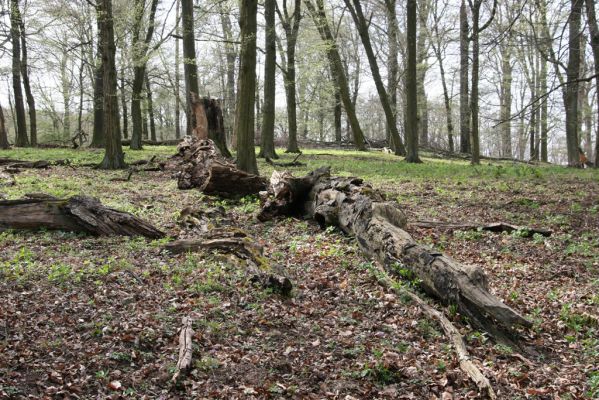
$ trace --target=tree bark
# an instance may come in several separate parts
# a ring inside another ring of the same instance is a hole
[[[417,5],[416,0],[407,0],[406,13],[407,37],[407,48],[406,85],[406,100],[405,123],[406,150],[407,152],[406,161],[410,163],[421,163],[418,153],[418,144],[419,140],[418,133],[418,109],[417,86],[416,45],[417,37]]]
[[[234,132],[235,121],[236,91],[235,70],[237,55],[236,49],[234,44],[234,40],[231,23],[228,11],[224,9],[223,2],[220,3],[220,16],[223,33],[225,39],[226,67],[226,94],[224,104],[224,115],[227,129],[231,137],[231,144],[233,149],[237,148],[236,132]]]
[[[156,128],[154,109],[153,101],[153,97],[152,93],[151,86],[148,75],[146,70],[146,72],[144,80],[146,88],[147,99],[148,113],[150,133],[150,141],[157,141]]]
[[[594,60],[594,72],[596,76],[595,80],[596,82],[596,102],[598,112],[597,119],[597,129],[595,135],[595,153],[594,164],[596,168],[599,168],[599,134],[597,133],[599,130],[599,90],[597,90],[599,86],[599,28],[595,11],[595,0],[586,0],[586,11],[590,35],[591,44]]]
[[[12,44],[12,73],[13,91],[15,103],[16,123],[15,129],[16,135],[15,146],[20,147],[24,147],[29,146],[29,139],[28,139],[24,104],[21,83],[21,74],[22,70],[21,61],[21,44],[20,46],[21,36],[20,30],[21,22],[21,18],[18,0],[11,0],[11,13],[10,15],[11,27],[10,31]]]
[[[21,65],[21,71],[28,109],[29,117],[30,143],[32,147],[36,147],[38,143],[37,134],[37,124],[35,100],[31,88],[29,76],[28,56],[25,25],[23,18],[21,16],[20,23],[21,45],[21,54],[22,58]]]
[[[180,62],[180,48],[179,39],[176,39],[175,44],[175,83],[174,81],[175,90],[175,139],[181,139],[180,106],[180,70],[179,66]],[[176,25],[175,30],[177,36],[180,36],[180,23],[181,15],[180,17],[181,0],[176,0]]]
[[[474,4],[471,3],[472,19],[473,23],[472,30],[472,76],[470,104],[470,112],[471,120],[470,129],[471,163],[474,165],[480,165],[480,148],[479,125],[479,89],[478,85],[479,81],[479,41],[480,9],[482,4],[482,0],[474,0]]]
[[[121,105],[123,116],[122,115],[123,123],[123,130],[122,134],[124,139],[128,139],[129,133],[128,115],[126,95],[125,88],[125,63],[123,59],[122,62],[120,72],[120,93]],[[123,57],[124,55],[120,56]]]
[[[427,35],[426,31],[429,8],[426,1],[423,1],[418,4],[418,16],[417,51],[416,49],[417,59],[416,63],[417,67],[417,90],[418,112],[418,122],[419,146],[429,146],[429,135],[428,106],[425,87],[426,72],[428,68],[427,62],[428,56],[427,41]]]
[[[502,72],[500,108],[501,132],[501,156],[503,157],[512,158],[511,126],[511,112],[512,92],[511,88],[512,84],[512,69],[510,44],[508,44],[501,49]]]
[[[104,128],[104,85],[103,81],[104,77],[104,70],[101,38],[98,38],[98,42],[96,56],[96,64],[94,72],[94,84],[93,105],[94,109],[93,120],[93,127],[92,140],[89,147],[96,148],[104,148],[105,146],[106,140]],[[100,7],[96,8],[97,18],[97,24],[98,32],[102,31],[101,22]]]
[[[373,78],[381,104],[385,114],[387,126],[390,129],[392,141],[395,145],[397,155],[405,155],[406,151],[403,143],[400,137],[397,127],[396,118],[390,103],[388,94],[383,83],[374,51],[373,51],[368,30],[368,24],[363,12],[359,0],[353,0],[353,3],[349,0],[345,0],[345,3],[349,9],[355,23],[368,59]]]
[[[100,0],[98,3],[98,14],[100,17],[100,42],[102,47],[103,83],[103,121],[105,141],[105,153],[103,161],[100,163],[99,168],[104,169],[121,169],[126,167],[121,141],[119,118],[119,109],[117,93],[117,78],[115,60],[116,47],[115,45],[112,6],[112,0]]]
[[[256,88],[256,51],[257,11],[257,0],[248,0],[241,2],[240,15],[241,45],[240,65],[238,95],[235,121],[237,140],[237,166],[242,170],[252,174],[258,174],[258,169],[256,159],[254,144],[255,126],[254,128],[255,118],[254,112]]]
[[[397,87],[399,75],[399,65],[398,61],[399,45],[398,39],[399,31],[397,22],[396,7],[396,0],[385,0],[386,16],[388,28],[387,30],[388,46],[389,46],[387,63],[388,67],[387,86],[387,91],[389,95],[389,102],[395,117],[395,122],[397,125]],[[397,147],[393,141],[391,133],[391,128],[387,121],[386,132],[387,140],[391,149],[395,152]]]
[[[93,235],[108,236],[114,235],[137,236],[143,236],[156,239],[163,237],[165,234],[148,223],[128,213],[105,207],[97,199],[89,197],[73,197],[69,199],[57,199],[50,196],[40,198],[0,201],[0,230],[7,229],[30,230],[41,229],[62,230],[78,232],[85,232]]]
[[[193,0],[181,0],[181,4],[183,37],[183,50],[184,76],[186,92],[186,110],[187,117],[186,134],[190,136],[195,125],[192,108],[192,93],[199,94],[195,48],[195,38],[193,12]]]
[[[8,134],[4,116],[4,114],[1,104],[0,107],[0,149],[9,149],[10,145],[8,141]]]
[[[469,32],[469,27],[467,11],[465,0],[462,0],[460,10],[460,153],[471,153],[470,138],[470,123],[469,88],[469,42],[468,38]]]
[[[259,157],[271,159],[279,158],[275,151],[274,140],[275,116],[276,78],[276,37],[275,16],[276,0],[265,0],[264,6],[265,20],[265,56],[264,79],[264,97],[263,117],[261,137],[261,145]]]
[[[355,112],[355,108],[350,96],[349,87],[341,58],[327,18],[325,13],[323,0],[316,0],[318,9],[312,4],[312,0],[305,0],[305,4],[312,17],[322,39],[325,45],[327,56],[334,70],[334,75],[341,93],[341,97],[352,133],[356,149],[362,151],[366,150],[364,136]]]
[[[567,146],[568,166],[573,167],[580,167],[578,133],[579,129],[578,116],[578,102],[579,84],[578,82],[580,66],[580,56],[581,52],[580,45],[581,17],[583,0],[571,0],[570,14],[568,19],[569,27],[569,40],[568,44],[569,52],[567,70],[567,80],[565,94],[564,98],[566,111],[566,140]]]

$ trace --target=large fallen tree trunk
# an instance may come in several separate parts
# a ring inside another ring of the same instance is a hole
[[[547,237],[551,236],[552,231],[545,229],[515,225],[503,222],[485,224],[469,223],[458,223],[438,221],[417,221],[413,222],[409,222],[407,226],[429,229],[439,229],[452,231],[457,230],[469,231],[476,230],[500,233],[504,232],[509,233],[517,232],[522,237],[531,238],[536,234]]]
[[[78,196],[67,199],[59,199],[48,196],[41,197],[13,200],[0,201],[0,231],[4,229],[31,230],[40,229],[60,230],[89,233],[93,235],[107,235],[142,236],[150,238],[160,238],[165,234],[148,223],[128,213],[116,210],[103,206],[99,200],[89,197]]]
[[[239,197],[252,194],[257,194],[261,191],[266,190],[267,182],[265,178],[239,170],[236,165],[223,157],[215,146],[212,140],[201,140],[197,138],[188,136],[178,145],[177,154],[161,165],[164,169],[175,171],[179,189],[199,188],[203,193],[210,195],[217,195],[223,197]]]
[[[515,325],[530,327],[531,323],[516,311],[506,305],[496,296],[490,293],[486,276],[480,267],[461,264],[446,256],[418,243],[405,231],[406,219],[395,202],[386,201],[385,196],[358,178],[330,178],[329,168],[321,168],[302,178],[296,178],[287,173],[273,173],[269,197],[262,196],[265,202],[258,218],[263,221],[278,215],[306,215],[313,218],[322,226],[334,225],[356,238],[361,249],[369,256],[381,263],[391,273],[413,276],[421,288],[447,305],[455,305],[463,316],[467,316],[472,324],[488,332],[502,342],[509,342]]]

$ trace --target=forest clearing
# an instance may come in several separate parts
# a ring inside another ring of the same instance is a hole
[[[384,398],[444,399],[485,398],[460,368],[459,361],[441,327],[410,299],[378,284],[373,260],[363,256],[354,239],[334,228],[322,229],[313,221],[282,217],[263,223],[255,220],[261,204],[255,195],[233,201],[204,195],[197,190],[179,190],[169,173],[161,171],[135,172],[126,182],[127,171],[101,171],[81,165],[100,162],[102,151],[53,149],[14,149],[2,155],[20,160],[70,160],[70,165],[24,170],[14,175],[14,185],[0,180],[2,198],[17,199],[36,192],[63,198],[81,194],[98,198],[104,205],[134,214],[167,233],[165,238],[154,240],[137,237],[100,237],[57,231],[5,231],[0,234],[0,396],[10,398],[327,398],[343,399]],[[597,171],[490,161],[474,168],[464,162],[426,158],[426,164],[390,163],[394,156],[375,152],[358,152],[318,149],[306,151],[299,159],[308,165],[290,168],[296,177],[323,165],[330,165],[335,176],[361,176],[396,201],[408,219],[408,231],[415,239],[464,263],[481,266],[489,279],[491,291],[532,322],[531,328],[520,330],[522,343],[534,350],[531,356],[494,341],[488,334],[475,329],[451,306],[446,307],[417,289],[417,282],[400,270],[393,278],[398,284],[412,288],[431,306],[445,314],[464,337],[470,357],[490,382],[498,398],[592,398],[599,393],[597,314],[599,302],[599,219]],[[202,237],[202,222],[210,228],[241,229],[258,242],[266,262],[279,266],[294,285],[287,296],[249,281],[244,266],[217,249],[173,255],[162,248],[172,240]],[[501,222],[550,230],[551,236],[469,230],[410,227],[417,220],[483,224]],[[193,360],[188,374],[173,383],[179,351],[179,330],[183,316],[193,319]],[[165,159],[175,153],[175,148],[163,146],[126,154],[127,161]],[[274,167],[261,161],[260,170],[269,177]],[[283,154],[281,162],[294,160],[295,155]]]

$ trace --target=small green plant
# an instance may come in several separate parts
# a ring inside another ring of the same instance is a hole
[[[502,355],[510,355],[513,353],[513,349],[510,346],[498,343],[494,347],[495,351]]]
[[[480,228],[476,230],[467,230],[465,231],[457,230],[453,232],[454,237],[455,237],[462,240],[473,241],[479,240],[484,237],[484,232]]]
[[[599,371],[592,371],[589,375],[587,384],[588,384],[589,389],[587,393],[588,397],[591,398],[599,398]]]
[[[61,284],[66,282],[70,278],[73,273],[71,266],[63,263],[57,263],[51,265],[49,269],[48,276],[48,280],[52,282]]]
[[[196,361],[194,365],[196,369],[197,369],[203,372],[208,372],[217,369],[220,365],[220,363],[218,359],[207,356],[205,357],[200,358],[202,359]]]

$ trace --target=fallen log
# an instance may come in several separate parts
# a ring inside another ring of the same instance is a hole
[[[430,306],[415,293],[407,288],[405,285],[397,285],[395,281],[391,278],[378,262],[374,268],[374,274],[379,283],[385,287],[396,292],[402,296],[406,296],[416,303],[427,316],[437,321],[452,344],[457,355],[461,370],[475,383],[480,391],[485,394],[491,399],[496,399],[497,397],[489,381],[475,364],[471,360],[463,338],[459,331],[443,313]]]
[[[172,383],[176,383],[181,374],[190,370],[192,365],[193,345],[192,340],[194,332],[192,326],[192,319],[189,317],[183,317],[179,335],[179,354],[177,363],[175,373],[172,379]]]
[[[0,201],[0,229],[34,230],[42,228],[53,230],[61,230],[87,233],[100,236],[122,235],[127,236],[144,236],[150,238],[162,238],[165,234],[146,222],[128,213],[116,210],[103,206],[99,200],[90,197],[76,196],[69,199],[59,199],[49,196],[36,196],[32,198]]]
[[[297,161],[298,159],[303,153],[300,151],[296,156],[291,162],[275,162],[270,159],[270,158],[266,157],[265,159],[266,163],[273,166],[280,167],[285,167],[306,166],[307,164]]]
[[[263,221],[278,215],[303,215],[313,218],[323,227],[332,225],[355,237],[363,252],[382,264],[391,273],[410,274],[423,290],[447,305],[454,305],[475,326],[486,331],[500,341],[510,343],[516,326],[529,327],[533,325],[519,313],[503,303],[498,297],[490,293],[486,276],[480,267],[461,264],[446,256],[418,243],[405,231],[406,219],[395,202],[386,201],[384,194],[365,184],[361,178],[331,178],[328,168],[321,168],[301,178],[296,178],[288,173],[273,173],[269,196],[265,200],[258,218]]]
[[[238,259],[244,261],[244,267],[250,277],[250,281],[258,284],[264,288],[268,288],[287,296],[292,291],[292,284],[288,277],[285,276],[279,268],[272,266],[266,262],[263,256],[263,250],[261,246],[244,232],[240,230],[233,230],[215,229],[200,238],[179,240],[166,244],[163,249],[173,254],[178,254],[197,251],[216,250],[233,255]]]
[[[70,165],[70,160],[59,160],[49,161],[45,160],[29,161],[7,158],[0,158],[0,166],[6,166],[9,168],[16,169],[20,168],[29,169],[46,169],[52,166],[61,166]]]
[[[231,198],[254,194],[266,190],[267,182],[265,178],[239,170],[236,165],[223,157],[215,146],[212,140],[202,140],[188,136],[178,145],[177,154],[165,162],[161,163],[161,167],[167,170],[175,171],[179,189],[199,188],[205,194]]]
[[[515,225],[503,222],[492,223],[488,224],[466,223],[458,223],[435,221],[417,221],[413,222],[409,222],[407,226],[414,227],[432,229],[441,229],[453,231],[456,230],[478,230],[498,233],[505,232],[507,233],[518,232],[521,237],[530,238],[537,234],[547,237],[551,236],[552,231],[544,229],[522,226]]]

